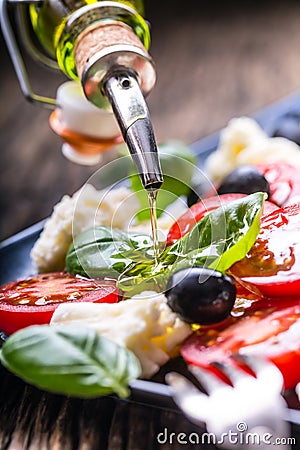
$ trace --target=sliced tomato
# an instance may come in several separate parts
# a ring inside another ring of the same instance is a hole
[[[183,236],[200,220],[211,211],[218,208],[223,205],[230,202],[241,198],[246,196],[245,194],[233,193],[229,194],[225,194],[217,196],[208,197],[201,200],[186,211],[171,227],[168,233],[167,237],[166,246],[170,245]],[[264,204],[264,215],[269,213],[278,208],[277,206],[267,200]]]
[[[118,291],[114,280],[101,280],[89,279],[63,272],[56,272],[54,273],[40,274],[33,277],[8,283],[0,288],[0,329],[6,333],[10,334],[22,328],[36,324],[45,324],[49,323],[54,311],[61,303],[68,302],[97,302],[116,303],[118,300]]]
[[[260,172],[264,175],[268,182],[270,187],[270,195],[269,200],[279,206],[283,206],[300,200],[300,170],[297,168],[287,163],[270,163],[268,164],[261,164],[256,166]]]
[[[274,203],[270,201],[266,201],[265,200],[264,205],[262,216],[263,217],[267,215],[268,215],[274,211],[278,209],[278,206]]]
[[[227,203],[246,196],[243,194],[224,194],[219,196],[212,196],[201,200],[189,208],[171,227],[168,233],[166,245],[170,245],[183,236],[200,220],[211,211],[214,210]]]
[[[234,364],[233,355],[257,355],[270,360],[279,368],[283,375],[286,388],[294,387],[300,380],[300,298],[292,298],[288,299],[266,299],[254,301],[245,311],[241,317],[232,317],[221,328],[199,330],[186,340],[181,349],[182,356],[188,363],[211,369],[210,363],[216,362]]]
[[[248,286],[262,295],[266,297],[296,296],[300,295],[300,202],[293,205],[278,209],[269,215],[262,217],[261,224],[261,228],[255,243],[245,258],[233,265],[230,269],[230,273],[245,286]]]

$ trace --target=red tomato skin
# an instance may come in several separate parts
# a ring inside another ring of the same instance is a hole
[[[0,304],[0,329],[8,335],[10,335],[19,330],[26,327],[30,326],[34,324],[39,325],[49,324],[53,314],[54,310],[48,311],[45,310],[41,312],[33,311],[24,311],[20,312],[18,308],[14,308],[3,310]]]
[[[300,380],[300,349],[296,352],[288,352],[275,358],[271,359],[273,362],[279,369],[283,375],[284,379],[284,388],[287,389],[293,388],[297,385]]]
[[[193,205],[172,225],[169,231],[167,236],[166,245],[168,246],[172,244],[183,236],[199,221],[211,211],[218,208],[223,205],[232,201],[237,200],[246,196],[245,194],[233,193],[229,194],[221,194],[223,195],[209,197],[202,200]],[[264,201],[264,207],[263,216],[264,216],[278,209],[277,205],[274,204],[268,201]]]
[[[297,168],[287,163],[270,163],[266,164],[260,164],[256,165],[257,169],[263,174],[269,183],[270,187],[270,195],[269,200],[280,207],[300,200],[300,170]]]
[[[270,194],[268,200],[278,207],[280,207],[300,201],[300,169],[287,163],[281,162],[273,162],[275,163],[256,164],[255,166],[261,174],[265,177],[269,184],[270,188]],[[214,188],[207,193],[207,197],[214,196],[218,188],[218,183]]]
[[[87,279],[68,274],[64,272],[53,273],[37,275],[29,278],[8,283],[0,287],[0,329],[5,333],[9,335],[20,329],[33,325],[38,325],[49,324],[55,309],[63,302],[61,301],[46,305],[32,305],[20,304],[14,305],[2,299],[6,295],[10,296],[13,293],[19,291],[17,287],[24,283],[34,280],[38,280],[37,285],[33,285],[39,287],[43,293],[43,280],[48,277],[51,277],[51,283],[58,285],[57,296],[62,299],[66,293],[64,293],[64,281],[68,282],[74,280],[76,291],[80,290],[80,286],[83,288],[90,288],[95,290],[89,290],[79,298],[70,301],[64,301],[65,303],[76,302],[116,303],[119,299],[118,291],[114,280],[106,281]]]
[[[222,374],[211,363],[215,361],[236,366],[236,362],[232,357],[233,355],[247,353],[246,349],[259,344],[264,344],[264,356],[275,364],[283,374],[285,389],[293,388],[300,380],[300,328],[296,331],[299,335],[294,337],[292,344],[288,336],[284,342],[285,335],[291,325],[300,321],[300,298],[281,299],[266,299],[254,301],[241,317],[231,318],[220,328],[212,328],[196,332],[185,341],[181,348],[181,354],[187,363],[209,369],[219,376]],[[257,354],[262,357],[262,352],[258,350]],[[255,346],[251,353],[255,356]],[[277,344],[277,352],[273,350]],[[277,339],[279,343],[275,344]]]
[[[167,238],[166,244],[167,246],[172,244],[183,236],[200,220],[211,211],[218,208],[224,204],[245,197],[245,194],[224,194],[219,196],[212,196],[204,199],[191,206],[171,227],[168,233]]]
[[[265,297],[282,297],[299,296],[300,290],[300,203],[296,203],[276,210],[272,213],[262,217],[261,224],[261,230],[254,245],[246,257],[236,263],[230,268],[230,272],[236,279],[241,281],[241,284],[247,285]]]

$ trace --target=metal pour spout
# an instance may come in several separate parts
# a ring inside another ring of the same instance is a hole
[[[98,108],[110,110],[112,107],[124,139],[135,163],[143,185],[147,191],[155,191],[161,187],[163,179],[153,130],[144,96],[148,95],[155,83],[155,69],[152,59],[147,50],[149,43],[149,34],[148,25],[135,9],[122,2],[110,1],[95,2],[77,7],[77,1],[63,2],[70,4],[74,11],[67,17],[56,43],[61,52],[68,39],[74,46],[71,65],[65,64],[61,68],[70,78],[74,78],[74,72],[80,79],[86,98]],[[0,20],[4,35],[23,93],[28,100],[53,108],[57,105],[55,99],[40,96],[34,93],[31,87],[25,65],[17,42],[15,38],[7,8],[9,3],[17,4],[25,42],[32,56],[52,68],[60,69],[58,65],[41,51],[31,39],[31,29],[28,25],[25,4],[41,3],[37,0],[0,0]],[[56,5],[55,1],[49,1],[48,5],[50,13],[52,6]]]
[[[128,147],[141,179],[144,188],[149,191],[154,191],[160,188],[163,182],[163,177],[158,156],[157,147],[147,105],[135,75],[133,71],[122,68],[107,74],[105,83],[103,81],[103,88],[108,99],[113,109],[116,118],[120,127],[124,140]]]

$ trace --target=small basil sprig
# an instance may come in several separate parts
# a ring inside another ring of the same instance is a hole
[[[128,295],[132,295],[145,290],[154,290],[162,292],[165,288],[168,278],[173,272],[183,268],[198,266],[205,266],[224,272],[236,262],[246,255],[254,243],[260,227],[260,218],[265,197],[265,193],[255,193],[226,204],[212,211],[198,222],[194,226],[187,234],[159,254],[158,265],[154,263],[152,241],[149,236],[115,230],[108,227],[97,227],[78,236],[68,252],[66,269],[71,272],[94,277],[109,276],[118,277],[118,287]]]
[[[204,265],[218,270],[224,272],[236,262],[244,257],[252,247],[255,241],[260,228],[260,218],[265,197],[265,193],[255,193],[231,202],[212,211],[195,224],[191,230],[184,236],[169,247],[165,251],[162,255],[163,260],[170,259],[177,262],[188,259],[193,262],[193,265]]]
[[[139,233],[129,233],[106,226],[99,226],[85,231],[76,237],[69,249],[66,258],[66,270],[69,272],[93,278],[109,276],[116,277],[130,266],[139,261],[152,262],[153,258],[153,243],[150,235]]]
[[[110,340],[97,334],[93,329],[75,327],[71,325],[62,327],[52,327],[44,325],[27,327],[11,335],[3,345],[0,355],[2,364],[9,370],[27,382],[45,390],[55,393],[84,398],[91,398],[114,393],[123,398],[129,395],[128,383],[132,380],[138,378],[141,372],[139,362],[132,352]]]
[[[198,222],[194,226],[187,234],[163,251],[159,257],[159,265],[145,265],[141,264],[131,265],[119,276],[118,287],[130,296],[145,289],[153,289],[159,291],[163,291],[171,274],[176,271],[187,267],[206,266],[224,272],[248,253],[255,241],[260,228],[260,218],[265,197],[265,193],[255,193],[226,204],[208,214]]]

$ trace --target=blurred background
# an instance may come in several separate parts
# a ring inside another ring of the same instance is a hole
[[[157,85],[147,99],[158,142],[170,139],[177,139],[191,143],[225,126],[230,118],[249,114],[300,89],[300,3],[295,0],[263,0],[259,1],[211,0],[186,1],[172,0],[156,1],[147,0],[146,5],[146,17],[152,24],[152,43],[150,51],[156,63],[157,75]],[[61,152],[61,141],[49,127],[48,120],[50,112],[27,102],[22,94],[2,37],[0,37],[1,66],[0,75],[0,186],[1,192],[0,241],[50,215],[53,207],[64,194],[73,194],[98,167],[79,167],[63,158]],[[27,58],[26,63],[34,90],[39,94],[55,96],[56,88],[66,79],[64,75],[51,72]]]

